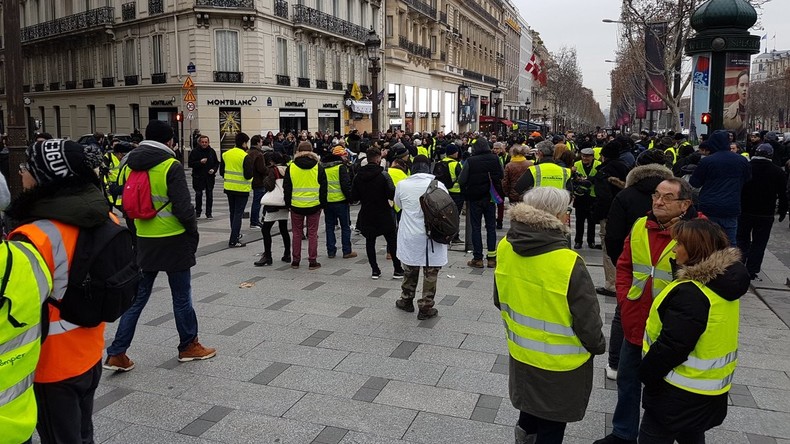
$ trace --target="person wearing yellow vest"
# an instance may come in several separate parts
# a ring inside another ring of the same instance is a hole
[[[299,268],[302,253],[301,249],[304,230],[307,229],[308,251],[308,265],[310,270],[318,269],[322,265],[317,261],[318,247],[318,227],[322,209],[327,205],[328,187],[327,174],[321,165],[319,157],[313,151],[312,144],[306,141],[299,143],[293,162],[289,165],[285,173],[283,186],[285,205],[290,208],[293,235],[291,268],[295,269]]]
[[[454,144],[448,144],[445,150],[445,157],[440,161],[448,165],[446,170],[450,175],[443,179],[438,173],[441,169],[437,167],[438,163],[434,166],[434,174],[438,180],[442,181],[447,188],[450,195],[456,205],[458,214],[460,216],[464,203],[464,196],[461,192],[461,188],[458,179],[462,171],[462,163],[459,161],[460,151],[458,146]],[[462,242],[458,233],[452,241],[458,243]]]
[[[0,303],[3,309],[0,315],[0,400],[0,430],[3,430],[3,441],[16,443],[25,442],[31,437],[37,421],[37,409],[33,384],[34,375],[39,359],[41,347],[40,339],[41,331],[41,308],[52,291],[52,280],[45,261],[32,245],[25,242],[3,241],[0,244],[0,271],[2,275],[2,284],[0,284]],[[5,310],[6,303],[9,308]]]
[[[14,295],[18,289],[27,288],[38,302],[41,296],[36,289],[53,285],[50,297],[58,302],[65,293],[71,261],[80,231],[102,225],[110,218],[108,203],[102,190],[103,185],[94,170],[101,165],[101,153],[96,146],[84,147],[74,141],[51,139],[37,142],[27,149],[26,161],[20,168],[23,191],[11,204],[6,213],[11,221],[9,239],[24,242],[36,249],[43,261],[47,278],[8,283],[5,296]],[[104,323],[94,327],[81,327],[63,320],[56,304],[44,304],[45,339],[41,345],[40,356],[33,381],[38,410],[37,430],[42,443],[93,442],[93,398],[101,376],[101,361],[104,344]],[[13,306],[4,303],[1,311],[4,325],[9,311],[19,321],[42,318],[39,304],[31,315],[14,301]],[[22,259],[30,249],[14,251],[14,266],[23,264]],[[6,440],[9,429],[3,426],[0,440]],[[38,327],[32,325],[28,333],[38,335]],[[4,408],[14,408],[5,403],[0,409],[0,417]],[[18,363],[29,369],[32,362]],[[14,389],[0,390],[9,396]],[[0,256],[7,254],[4,248],[0,247]],[[8,380],[1,378],[0,387]]]
[[[572,169],[573,173],[574,196],[573,206],[576,210],[576,222],[575,231],[574,248],[578,249],[582,248],[582,241],[584,234],[585,223],[587,226],[587,243],[589,248],[594,249],[600,249],[601,245],[596,245],[595,240],[596,233],[595,230],[596,221],[592,218],[592,208],[594,204],[596,195],[592,185],[592,182],[597,174],[597,169],[600,165],[600,162],[594,160],[594,152],[592,148],[585,148],[581,150],[581,159],[575,162]]]
[[[127,165],[131,170],[148,171],[153,203],[169,201],[153,219],[135,221],[137,240],[137,259],[142,271],[142,277],[134,303],[121,317],[113,340],[107,350],[107,358],[103,365],[105,369],[117,371],[131,371],[135,364],[125,353],[131,345],[138,320],[151,295],[154,282],[159,272],[165,272],[169,283],[176,327],[179,335],[178,360],[182,362],[207,359],[216,355],[216,349],[202,346],[198,340],[198,323],[191,296],[191,269],[196,263],[195,254],[199,240],[196,217],[183,167],[176,159],[172,148],[173,130],[167,122],[153,120],[146,126],[145,139],[127,157]]]
[[[103,168],[99,170],[101,171],[107,197],[112,206],[119,209],[122,209],[122,187],[118,187],[118,179],[120,170],[123,164],[123,159],[129,151],[133,149],[132,143],[120,141],[113,145],[113,152],[108,152],[103,155]]]
[[[582,258],[567,246],[570,192],[550,187],[539,187],[524,194],[523,202],[510,208],[511,224],[506,237],[499,244],[497,250],[498,263],[494,275],[494,302],[504,322],[509,353],[509,389],[511,404],[521,412],[515,430],[515,443],[562,442],[566,424],[584,419],[593,383],[593,356],[603,354],[605,347],[600,310],[593,283]]]
[[[321,163],[327,178],[327,202],[324,213],[327,253],[329,258],[334,258],[337,253],[335,230],[336,225],[339,224],[341,229],[341,238],[342,258],[348,259],[357,257],[357,253],[352,251],[351,236],[350,207],[349,203],[351,196],[351,177],[348,162],[348,152],[343,146],[335,146],[330,153],[325,156]]]
[[[565,189],[572,193],[573,189],[571,170],[557,165],[553,156],[555,146],[551,141],[547,140],[537,143],[535,149],[536,163],[528,168],[515,185],[515,192],[521,194],[533,188],[550,186],[561,189]]]
[[[677,224],[672,229],[677,264],[680,268],[676,279],[657,296],[650,308],[642,344],[642,362],[639,367],[639,379],[644,385],[643,403],[644,413],[639,432],[639,442],[705,442],[705,431],[722,424],[727,414],[728,394],[738,362],[739,300],[749,289],[749,276],[738,249],[729,248],[729,239],[718,225],[708,220],[697,219]]]
[[[241,132],[235,135],[235,146],[222,154],[219,173],[224,179],[223,189],[228,199],[229,208],[230,228],[229,248],[245,247],[247,243],[241,242],[241,228],[243,215],[252,186],[253,170],[253,158],[246,152],[248,143],[250,139],[245,133]]]
[[[616,375],[618,394],[618,400],[612,421],[613,432],[605,438],[595,441],[596,444],[607,444],[625,442],[635,442],[638,434],[641,387],[638,376],[638,370],[641,357],[641,346],[647,314],[654,299],[673,279],[671,262],[675,257],[673,250],[675,243],[671,236],[670,227],[682,220],[690,220],[698,216],[692,207],[691,190],[687,183],[677,178],[670,178],[659,183],[652,197],[652,209],[647,215],[636,220],[625,240],[622,251],[616,264],[616,293],[624,340],[620,346]],[[615,346],[613,339],[611,346]]]

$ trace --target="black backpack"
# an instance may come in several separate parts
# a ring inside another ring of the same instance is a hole
[[[69,272],[68,286],[62,300],[52,303],[59,308],[61,317],[66,321],[85,327],[94,327],[103,322],[112,322],[118,319],[132,304],[136,296],[141,273],[136,263],[131,232],[127,229],[108,219],[105,223],[95,228],[80,230]]]
[[[424,215],[426,231],[430,239],[441,244],[450,244],[452,240],[458,232],[459,228],[459,223],[457,209],[456,205],[448,193],[438,187],[438,181],[434,178],[420,199],[420,205]]]
[[[435,178],[444,184],[448,190],[453,187],[454,184],[449,167],[449,162],[440,161],[435,163],[433,170],[433,174]]]

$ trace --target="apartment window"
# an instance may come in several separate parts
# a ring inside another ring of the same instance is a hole
[[[394,19],[392,15],[387,15],[385,21],[385,36],[388,37],[393,37]]]
[[[137,75],[137,66],[136,49],[135,40],[129,39],[124,42],[124,55],[123,53],[124,61],[123,65],[124,67],[124,75],[127,76]]]
[[[110,131],[111,133],[115,133],[117,132],[116,123],[116,109],[114,104],[107,105],[107,106],[109,118],[109,125]]]
[[[337,82],[341,82],[340,65],[340,57],[338,53],[337,52],[333,52],[332,56],[333,76],[333,81]]]
[[[325,49],[318,46],[316,49],[316,79],[321,80],[326,80],[326,62]]]
[[[103,45],[102,50],[103,55],[102,60],[102,71],[103,77],[114,77],[114,63],[113,63],[115,55],[113,49],[113,43],[108,43]]]
[[[288,75],[288,47],[287,40],[281,38],[277,38],[277,75]]]
[[[324,1],[322,0],[316,0],[316,9],[321,12],[325,12],[324,9]]]
[[[90,130],[91,134],[96,132],[96,112],[95,105],[88,105],[89,114]]]
[[[355,66],[353,56],[350,54],[347,55],[348,78],[348,83],[352,83],[355,82],[355,72],[354,68]]]
[[[388,97],[387,95],[388,102],[388,108],[399,108],[399,104],[400,86],[399,84],[388,84]],[[389,95],[395,95],[393,97]]]
[[[131,109],[132,121],[132,126],[133,130],[136,130],[140,128],[140,111],[139,104],[130,104]]]
[[[308,66],[309,63],[307,47],[305,44],[298,44],[299,64],[299,77],[305,78],[309,77]]]
[[[61,111],[60,106],[54,106],[55,121],[56,125],[56,130],[55,137],[60,138],[62,137],[61,116]]]
[[[83,50],[82,58],[81,71],[81,79],[94,79],[95,75],[95,51],[94,47],[88,47]]]
[[[39,108],[40,119],[39,128],[42,132],[46,132],[47,130],[46,126],[45,113],[45,107],[41,106]]]
[[[435,36],[431,36],[431,41],[430,48],[432,53],[436,53],[437,39],[437,37]]]
[[[339,0],[332,0],[332,14],[337,17],[339,17]]]
[[[410,86],[404,86],[404,112],[414,112],[414,87]]]
[[[165,72],[164,64],[163,51],[163,35],[157,35],[151,36],[152,62],[152,73],[161,73]]]
[[[367,10],[366,5],[362,5],[360,11],[360,24],[362,27],[366,27],[367,17]]]
[[[353,22],[353,1],[355,0],[347,0],[347,21],[352,22]]]
[[[217,30],[215,34],[217,61],[217,71],[234,72],[239,72],[239,55],[238,32],[229,30]]]

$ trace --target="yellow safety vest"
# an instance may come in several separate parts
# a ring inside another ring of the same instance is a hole
[[[534,179],[534,187],[553,187],[561,189],[565,189],[566,184],[570,176],[570,170],[551,162],[546,162],[532,165],[528,169]]]
[[[287,171],[290,176],[292,185],[291,206],[299,208],[310,208],[320,205],[319,193],[320,187],[318,180],[318,163],[314,167],[308,170],[302,169],[295,165],[290,166]]]
[[[665,148],[664,152],[667,156],[671,156],[671,164],[674,165],[677,159],[677,149],[674,147],[670,147],[666,149]]]
[[[108,153],[103,156],[107,159],[108,169],[108,173],[105,178],[105,182],[104,184],[107,198],[110,203],[116,206],[122,206],[122,195],[118,195],[116,199],[110,195],[109,190],[110,185],[117,183],[120,170],[120,163],[112,153]]]
[[[146,220],[136,219],[134,221],[137,237],[158,238],[173,236],[186,232],[184,227],[177,217],[172,214],[172,202],[169,202],[167,182],[167,175],[170,169],[177,161],[173,158],[169,158],[150,169],[149,168],[148,173],[152,196],[152,201],[154,208],[160,209],[155,217]],[[121,182],[125,183],[132,171],[125,164]]]
[[[664,378],[669,384],[690,392],[710,396],[722,394],[729,391],[737,361],[739,321],[739,300],[727,301],[702,283],[691,280],[674,281],[660,293],[652,304],[647,321],[643,343],[643,355],[648,353],[652,345],[660,336],[663,324],[658,312],[659,308],[669,293],[680,283],[690,282],[697,286],[709,300],[710,306],[706,328],[685,362],[671,370]]]
[[[252,179],[245,179],[243,164],[247,154],[244,150],[235,147],[222,154],[222,158],[225,165],[224,174],[224,189],[229,191],[244,192],[250,192],[252,188],[251,185]]]
[[[429,151],[429,149],[422,145],[421,145],[417,147],[418,156],[419,155],[423,155],[427,157],[429,159],[431,159],[431,155]]]
[[[603,147],[593,147],[594,156],[594,160],[600,162],[600,153]]]
[[[342,191],[340,184],[340,163],[331,167],[325,168],[327,179],[327,202],[331,203],[344,201],[346,198]]]
[[[750,157],[749,153],[744,151],[745,152],[740,153],[741,155],[747,159],[750,159]]]
[[[520,362],[549,371],[569,371],[579,367],[589,360],[591,356],[573,330],[573,321],[567,298],[570,276],[579,255],[570,249],[561,249],[535,256],[520,256],[515,252],[506,237],[499,244],[497,250],[498,263],[494,273],[499,297],[501,315],[505,324],[510,355]],[[524,270],[529,270],[528,277]]]
[[[37,423],[37,408],[33,387],[34,377],[41,350],[40,327],[42,305],[50,294],[53,287],[52,279],[46,262],[31,244],[24,242],[2,242],[0,249],[0,273],[4,273],[9,262],[12,262],[7,277],[8,281],[2,298],[3,304],[0,308],[0,377],[0,428],[3,442],[20,443],[30,438]]]
[[[398,168],[389,168],[387,171],[395,187],[400,181],[409,177],[407,173],[402,170]],[[400,212],[402,209],[393,203],[393,207],[396,212]]]
[[[630,240],[631,258],[633,266],[632,283],[627,295],[628,300],[637,300],[641,298],[648,282],[652,283],[652,291],[651,295],[653,299],[668,285],[672,282],[673,278],[670,260],[675,258],[673,250],[676,244],[674,239],[669,242],[662,252],[657,263],[653,265],[648,232],[646,227],[647,217],[645,216],[635,222],[630,233]]]
[[[592,168],[590,171],[589,175],[585,175],[585,170],[583,162],[580,160],[573,163],[576,169],[576,173],[580,175],[586,179],[588,179],[597,175],[597,167],[600,166],[600,162],[593,159]],[[590,197],[596,197],[595,191],[594,187],[590,187],[590,194],[589,192]]]
[[[453,186],[447,191],[450,193],[461,193],[460,185],[458,184],[456,171],[457,167],[460,163],[459,161],[453,158],[449,157],[445,157],[442,161],[447,163],[450,172],[450,176],[453,182]]]

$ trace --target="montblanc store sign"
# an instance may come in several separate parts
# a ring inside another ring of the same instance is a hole
[[[207,105],[222,106],[252,106],[257,100],[257,96],[253,96],[249,99],[207,99]]]

